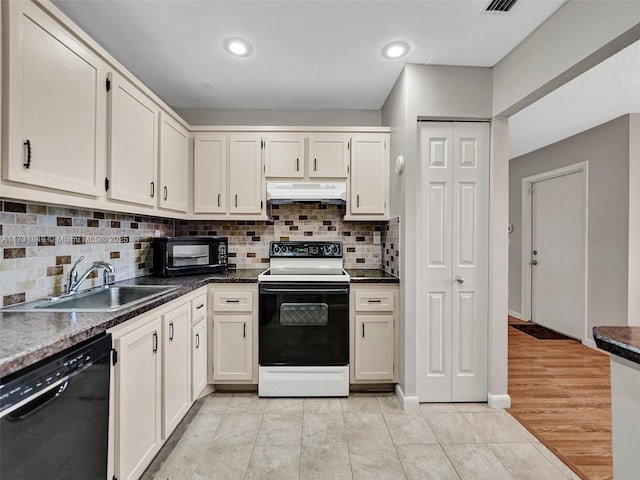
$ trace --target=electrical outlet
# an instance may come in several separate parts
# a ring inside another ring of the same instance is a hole
[[[373,233],[373,244],[377,245],[381,244],[381,232],[377,231],[376,231],[374,232]]]

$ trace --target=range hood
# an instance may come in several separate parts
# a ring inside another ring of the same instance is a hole
[[[267,182],[267,202],[274,204],[279,204],[309,202],[314,202],[340,204],[346,203],[346,182]]]

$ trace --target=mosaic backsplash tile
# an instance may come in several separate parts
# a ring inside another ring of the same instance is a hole
[[[399,217],[387,222],[343,222],[344,210],[335,205],[303,204],[272,206],[272,221],[216,221],[176,220],[166,218],[15,202],[0,199],[0,295],[4,306],[34,300],[61,293],[66,289],[67,277],[73,263],[81,256],[86,257],[79,267],[80,274],[96,260],[106,260],[116,268],[112,281],[117,281],[150,274],[152,267],[151,239],[155,236],[190,235],[216,235],[229,237],[229,268],[259,268],[269,266],[268,245],[271,240],[340,240],[344,243],[344,268],[380,268],[399,277]],[[96,272],[85,282],[86,287],[97,285],[102,281],[101,272]],[[382,244],[373,245],[373,234],[380,231]]]

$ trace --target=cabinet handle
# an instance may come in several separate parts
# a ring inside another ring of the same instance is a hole
[[[365,325],[363,322],[362,327],[362,338],[366,337],[365,336]]]
[[[199,334],[196,334],[196,339],[195,337],[196,343],[195,341],[196,345],[196,349],[199,349],[200,345],[199,338]]]
[[[157,353],[158,349],[158,336],[157,331],[154,331],[153,334],[153,338],[154,344],[153,349],[153,353]]]
[[[370,299],[369,298],[368,303],[373,303],[377,304],[381,303],[381,300],[379,299]]]
[[[28,169],[30,168],[31,160],[31,143],[29,139],[28,139],[23,143],[26,147],[26,162],[23,162],[23,166]]]
[[[204,307],[204,304],[201,304],[195,308],[198,310]]]
[[[151,181],[153,182],[150,182],[151,189],[151,193],[150,196],[153,197],[155,196],[155,182]]]
[[[358,193],[357,195],[357,207],[361,206],[360,205],[360,197]]]
[[[314,171],[317,171],[317,158],[314,158]]]
[[[296,158],[296,171],[299,171],[299,158]]]
[[[166,201],[168,197],[168,190],[167,186],[162,187],[164,188],[164,200]]]
[[[238,303],[241,301],[238,299],[228,299],[227,298],[226,303]]]
[[[174,324],[175,323],[171,322],[169,324],[170,335],[169,336],[169,341],[172,342],[174,338]]]
[[[247,322],[243,323],[243,338],[246,338],[246,323]]]
[[[238,205],[238,194],[235,194],[235,207],[239,206]]]
[[[222,206],[221,205],[221,195],[219,192],[217,195],[217,199],[218,207]]]

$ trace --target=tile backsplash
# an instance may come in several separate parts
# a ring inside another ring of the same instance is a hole
[[[64,291],[71,266],[80,256],[86,257],[79,267],[81,273],[96,260],[108,260],[115,268],[114,281],[150,274],[152,265],[151,239],[155,236],[194,235],[216,235],[229,237],[229,268],[266,268],[269,262],[268,247],[270,240],[340,240],[344,243],[344,268],[380,268],[399,277],[399,217],[392,219],[388,222],[343,222],[344,210],[335,205],[303,204],[272,206],[272,221],[227,221],[177,220],[159,217],[24,203],[0,199],[0,293],[4,306],[58,294]],[[86,282],[87,287],[100,284],[97,271]],[[374,232],[380,232],[381,244],[373,244]]]

